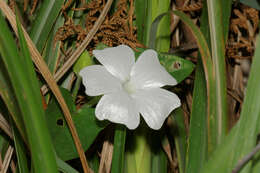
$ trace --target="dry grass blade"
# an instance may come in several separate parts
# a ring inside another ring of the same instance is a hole
[[[43,59],[32,41],[27,33],[23,27],[24,35],[26,39],[31,55],[31,57],[33,61],[39,70],[51,89],[53,93],[57,99],[64,114],[65,118],[67,122],[77,149],[80,158],[84,171],[84,173],[88,173],[89,169],[85,155],[85,154],[80,141],[74,124],[69,110],[59,89],[52,75]],[[6,16],[17,36],[17,30],[16,19],[14,14],[8,6],[3,0],[0,0],[0,7],[2,11]]]
[[[88,34],[81,44],[72,54],[69,58],[67,62],[55,73],[54,77],[57,82],[67,71],[75,62],[88,45],[98,30],[100,26],[104,20],[112,4],[113,0],[108,0],[108,1],[105,6],[96,22],[95,23],[93,27]],[[44,96],[48,90],[47,86],[45,84],[41,89],[41,90]]]
[[[112,159],[113,151],[113,144],[107,140],[106,140],[103,145],[102,149],[101,158],[99,169],[98,173],[109,173],[111,168]]]
[[[5,157],[3,162],[3,166],[1,170],[1,173],[6,173],[8,169],[12,156],[14,150],[12,146],[9,146],[7,151],[5,155]]]
[[[13,139],[13,135],[12,134],[11,129],[8,123],[2,114],[0,112],[0,129],[1,129],[12,139]]]
[[[166,154],[170,165],[170,169],[173,171],[175,166],[174,163],[173,157],[171,151],[171,147],[168,139],[166,138],[164,142],[162,144],[163,149]]]

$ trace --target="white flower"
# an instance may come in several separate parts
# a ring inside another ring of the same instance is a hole
[[[94,50],[93,54],[102,65],[94,65],[86,67],[79,72],[83,79],[83,83],[86,89],[85,91],[87,95],[92,96],[104,95],[97,104],[95,112],[97,118],[100,120],[106,119],[112,122],[126,125],[130,129],[134,129],[139,125],[140,119],[140,112],[149,127],[156,130],[161,128],[161,126],[172,110],[180,106],[180,101],[177,95],[164,89],[160,88],[166,85],[176,85],[177,83],[175,79],[169,74],[159,62],[157,54],[154,50],[147,50],[142,53],[135,63],[135,56],[133,50],[129,47],[125,45],[121,45],[113,48],[107,48],[103,50]]]

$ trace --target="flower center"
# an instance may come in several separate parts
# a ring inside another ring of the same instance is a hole
[[[123,87],[126,92],[130,95],[135,92],[136,88],[134,86],[130,81],[131,80],[127,80],[127,81],[123,83]]]

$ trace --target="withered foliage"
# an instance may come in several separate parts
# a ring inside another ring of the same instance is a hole
[[[30,0],[32,1],[27,0],[23,0],[23,10],[24,12],[28,9],[29,5],[31,9],[30,10],[30,14],[32,15],[36,8],[38,3],[38,0]],[[9,5],[14,12],[16,11],[14,11],[15,7],[14,9],[15,5],[15,0],[9,0]],[[31,1],[31,5],[30,3]]]
[[[133,27],[134,9],[133,0],[119,0],[116,7],[116,11],[110,15],[108,14],[95,35],[87,48],[89,50],[93,50],[97,44],[101,42],[109,46],[115,46],[120,44],[124,44],[128,45],[133,48],[139,47],[143,47],[143,45],[139,43],[136,37],[136,27]],[[58,30],[55,36],[55,42],[60,41],[64,42],[71,38],[76,38],[77,46],[83,41],[89,31],[91,30],[103,9],[105,4],[105,0],[95,0],[83,5],[79,8],[74,8],[78,11],[81,10],[86,12],[85,21],[85,26],[77,25],[74,24],[72,19],[66,16],[66,21],[64,25],[60,28]]]
[[[203,5],[202,1],[201,0],[197,2],[195,2],[191,1],[190,4],[186,4],[179,8],[177,8],[178,10],[186,12],[188,11],[189,12],[194,11],[198,11],[202,9]]]
[[[9,7],[11,8],[14,13],[15,11],[15,7],[16,3],[15,0],[9,0],[8,3]]]
[[[238,5],[240,6],[234,8],[233,11],[233,17],[231,18],[230,25],[229,37],[227,47],[226,46],[227,56],[230,58],[240,58],[238,59],[250,58],[253,56],[255,44],[255,37],[257,33],[258,24],[259,20],[258,11],[255,9],[249,7],[242,4]]]
[[[64,41],[73,36],[77,36],[76,37],[77,44],[81,43],[84,39],[87,34],[85,30],[80,26],[82,25],[75,25],[72,19],[68,17],[66,17],[67,19],[64,23],[64,25],[58,29],[58,31],[56,32],[54,40],[55,42],[60,41]]]

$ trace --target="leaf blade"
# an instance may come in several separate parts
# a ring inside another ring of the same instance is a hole
[[[40,89],[37,82],[36,76],[34,76],[34,80],[30,80],[31,74],[28,79],[27,72],[29,71],[33,71],[33,66],[32,62],[28,64],[30,57],[26,57],[26,53],[22,51],[23,58],[22,58],[20,58],[16,45],[8,28],[1,14],[0,17],[0,21],[1,25],[0,32],[0,52],[11,80],[23,117],[25,124],[26,132],[28,137],[29,143],[31,150],[33,163],[35,168],[37,168],[39,173],[48,172],[58,172],[57,169],[54,152],[47,129],[46,123],[44,119],[43,109],[41,105]],[[20,40],[20,44],[25,44],[20,25],[18,25]],[[24,62],[24,58],[28,58],[28,62]],[[38,93],[34,93],[37,89],[38,89]],[[33,86],[36,88],[32,90]]]
[[[42,52],[43,49],[49,34],[52,28],[52,26],[56,20],[56,19],[59,14],[62,7],[62,5],[64,2],[64,0],[54,0],[56,1],[50,0],[45,0],[41,6],[41,8],[38,14],[35,19],[35,22],[33,22],[32,28],[30,32],[30,36],[39,51]]]
[[[241,116],[238,123],[233,127],[228,136],[226,136],[224,141],[220,145],[213,154],[211,158],[203,168],[202,173],[206,173],[209,171],[213,172],[217,170],[224,173],[229,173],[234,167],[241,158],[251,151],[256,144],[257,134],[259,129],[260,111],[260,104],[259,106],[260,98],[260,79],[256,77],[259,73],[260,59],[256,57],[260,57],[260,39],[258,35],[256,45],[256,49],[247,86],[247,90],[242,109]],[[251,168],[251,163],[249,163],[239,172],[244,173],[249,173]],[[229,158],[227,160],[222,158]]]
[[[126,128],[120,125],[117,125],[115,130],[114,143],[114,148],[113,152],[112,165],[111,172],[113,173],[120,172],[124,172],[125,153],[125,149],[126,133]]]

